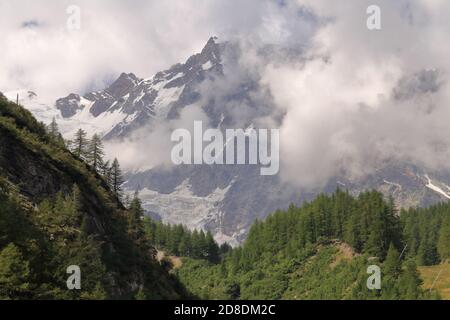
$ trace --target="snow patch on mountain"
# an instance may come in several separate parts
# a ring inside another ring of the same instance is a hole
[[[178,100],[185,87],[184,85],[180,87],[165,88],[164,85],[165,83],[163,82],[154,89],[158,91],[158,95],[155,101],[155,108],[154,110],[156,114],[156,118],[161,119],[166,119],[170,111],[170,106]]]
[[[110,131],[118,123],[124,123],[131,122],[136,115],[135,114],[129,115],[122,113],[120,109],[109,112],[105,112],[96,117],[93,116],[90,110],[94,102],[82,97],[77,101],[70,99],[72,103],[76,103],[80,106],[75,115],[69,118],[64,118],[59,110],[55,107],[55,102],[50,99],[43,98],[34,92],[26,89],[10,91],[4,94],[7,99],[14,102],[17,100],[17,95],[19,95],[19,103],[25,107],[41,122],[48,124],[55,118],[59,126],[59,130],[64,137],[68,139],[72,138],[76,131],[81,128],[87,132],[89,137],[96,133],[102,135]]]
[[[428,188],[442,195],[448,199],[450,199],[450,194],[444,191],[443,189],[436,185],[432,183],[432,181],[428,175],[425,175],[425,179],[426,178],[428,182],[426,186]]]
[[[79,128],[83,128],[87,133],[89,137],[96,133],[102,136],[114,128],[118,123],[131,121],[135,115],[128,115],[123,113],[119,110],[109,111],[111,112],[105,112],[101,114],[97,117],[95,117],[89,112],[89,108],[92,104],[92,101],[88,106],[71,118],[67,119],[62,119],[58,122],[62,130],[64,136],[68,137],[72,137]]]
[[[220,203],[224,198],[232,184],[223,189],[218,188],[205,197],[196,196],[192,191],[187,178],[172,192],[168,194],[161,193],[147,188],[140,190],[139,195],[142,201],[142,205],[146,211],[159,215],[164,223],[173,224],[183,224],[192,230],[206,230],[205,226],[211,222],[218,222],[222,216],[220,207]],[[229,242],[233,237],[220,233],[216,233],[217,241],[222,243],[225,241]]]
[[[402,186],[400,184],[388,181],[389,180],[384,179],[383,181],[384,183],[389,185],[395,187],[395,191],[393,191],[394,193],[397,192],[401,192],[402,190]]]

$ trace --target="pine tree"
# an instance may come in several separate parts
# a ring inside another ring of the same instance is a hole
[[[94,134],[87,147],[87,159],[86,159],[89,165],[91,165],[94,170],[100,174],[103,167],[103,163],[104,161],[103,159],[104,155],[103,144],[99,135],[95,134]]]
[[[391,243],[385,260],[383,269],[384,273],[389,275],[395,278],[400,274],[401,270],[401,264],[399,260],[399,253],[393,244]]]
[[[48,126],[48,130],[49,134],[53,137],[57,137],[59,134],[59,130],[58,125],[54,116],[52,119],[52,121]]]
[[[437,248],[441,262],[445,262],[446,260],[450,258],[450,214],[447,213],[443,218],[439,233],[439,237],[438,241]]]
[[[406,261],[406,266],[404,271],[401,275],[399,279],[398,286],[398,290],[400,294],[403,299],[414,300],[420,298],[423,293],[421,287],[422,281],[418,272],[416,265],[413,260]]]
[[[190,256],[191,252],[190,239],[190,237],[186,235],[181,239],[178,250],[181,256]]]
[[[382,268],[383,273],[382,282],[382,299],[398,299],[398,291],[396,287],[397,278],[398,278],[401,272],[401,262],[399,258],[399,254],[395,246],[391,243]]]
[[[206,240],[206,236],[203,230],[200,230],[198,240],[198,245],[199,257],[204,259],[208,257],[208,244]]]
[[[201,258],[200,239],[199,234],[197,230],[194,230],[192,233],[191,241],[192,253],[192,257],[195,258]]]
[[[232,250],[232,248],[229,244],[225,242],[226,243],[223,243],[220,247],[219,251],[221,255],[227,254],[228,252]]]
[[[109,160],[102,162],[100,169],[100,172],[99,172],[103,177],[108,185],[109,186],[111,187],[112,184],[111,179],[111,165]]]
[[[208,231],[206,235],[206,239],[208,256],[208,260],[212,262],[217,263],[219,260],[219,248],[212,235],[211,232]]]
[[[24,297],[29,288],[29,280],[30,274],[29,263],[24,258],[19,248],[12,243],[9,243],[0,253],[0,299],[14,299]]]
[[[122,195],[122,188],[123,180],[122,173],[119,162],[116,157],[112,163],[111,170],[111,188],[118,198],[121,199]]]
[[[78,157],[86,161],[88,153],[87,150],[89,142],[87,138],[86,139],[87,134],[84,130],[80,129],[79,129],[75,135],[74,139],[71,143],[72,147],[72,152]]]
[[[74,183],[71,194],[65,197],[60,192],[58,195],[56,201],[53,215],[60,218],[59,224],[64,225],[76,225],[80,217],[83,203],[81,196],[81,192],[78,186]]]
[[[141,242],[144,238],[144,230],[142,220],[144,216],[144,211],[142,207],[142,204],[137,191],[136,191],[133,198],[130,203],[129,212],[129,226],[132,237],[135,241]]]
[[[47,131],[54,143],[55,143],[61,146],[65,146],[65,142],[60,132],[59,131],[58,125],[56,121],[55,117],[53,117],[52,121],[47,127]]]

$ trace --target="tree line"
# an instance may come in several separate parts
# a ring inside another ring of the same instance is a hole
[[[210,231],[204,232],[203,230],[197,231],[198,230],[191,231],[182,225],[167,225],[146,217],[144,221],[145,229],[147,236],[152,244],[159,249],[163,250],[170,254],[184,257],[188,257],[198,259],[203,259],[214,263],[218,263],[223,255],[231,249],[230,245],[224,244],[220,246],[215,241]]]
[[[435,265],[444,262],[450,258],[450,205],[447,203],[442,203],[426,208],[413,208],[406,210],[402,210],[400,216],[403,228],[404,242],[406,247],[405,252],[407,256],[414,258],[419,265]]]
[[[89,165],[91,169],[104,178],[110,189],[120,200],[124,201],[122,185],[124,181],[122,172],[119,161],[115,157],[112,162],[104,159],[105,154],[104,150],[104,146],[100,136],[101,135],[95,134],[89,139],[86,132],[80,128],[75,134],[72,140],[65,141],[59,131],[58,125],[54,117],[52,121],[47,127],[47,131],[48,133],[55,143],[65,147],[77,157]]]
[[[450,204],[442,204],[426,209],[413,209],[402,212],[400,217],[392,199],[386,199],[377,191],[364,192],[355,197],[339,189],[331,195],[321,194],[314,201],[304,203],[299,207],[292,205],[286,210],[279,210],[262,221],[257,221],[253,224],[243,245],[230,251],[219,264],[207,264],[187,259],[178,274],[183,283],[194,293],[205,298],[230,299],[412,299],[438,298],[438,294],[424,291],[421,287],[422,282],[416,266],[424,262],[424,251],[429,263],[445,263],[449,257],[448,249],[450,245],[448,222],[450,215]],[[374,264],[380,266],[382,273],[382,289],[370,291],[366,286],[367,266]],[[342,250],[350,251],[345,255]]]

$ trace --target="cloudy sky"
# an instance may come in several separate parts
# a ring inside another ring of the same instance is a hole
[[[14,0],[0,0],[0,33],[2,44],[0,52],[0,92],[27,87],[41,93],[59,97],[71,92],[82,92],[103,87],[121,72],[133,72],[141,77],[147,77],[200,51],[209,37],[215,34],[221,40],[237,40],[254,44],[272,44],[284,47],[305,47],[306,62],[278,62],[262,61],[250,54],[242,58],[258,72],[261,85],[270,90],[277,107],[286,114],[281,127],[281,175],[308,185],[319,185],[335,174],[346,171],[351,175],[364,173],[389,160],[411,161],[430,168],[450,168],[450,137],[448,133],[450,91],[448,80],[450,65],[450,18],[450,0],[347,0],[343,1],[325,0],[188,0],[140,1],[98,0],[92,1]],[[381,8],[381,30],[368,30],[366,9],[374,3]],[[69,5],[77,5],[81,11],[81,29],[71,31],[66,24],[71,16],[67,11]],[[403,99],[394,99],[395,90],[417,90],[414,94],[403,94]],[[420,84],[424,77],[428,84]]]
[[[80,0],[76,1],[32,0],[0,0],[0,34],[3,42],[0,54],[0,91],[25,87],[56,95],[66,94],[73,91],[81,91],[104,86],[104,81],[109,81],[122,72],[133,72],[142,77],[148,77],[159,71],[185,59],[202,48],[208,39],[214,35],[223,40],[238,36],[257,39],[268,42],[300,42],[310,30],[301,27],[307,23],[297,18],[298,4],[283,1],[249,0],[244,1],[180,0],[136,0],[132,1],[118,0]],[[80,8],[80,30],[73,30],[67,27],[72,22],[73,12],[69,10],[73,4]],[[289,33],[296,29],[296,34]]]

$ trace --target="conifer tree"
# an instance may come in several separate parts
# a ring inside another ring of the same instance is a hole
[[[401,263],[399,259],[399,253],[393,244],[391,243],[385,260],[384,263],[383,272],[395,278],[400,274],[401,270]]]
[[[437,249],[439,254],[440,260],[443,264],[446,260],[450,259],[450,214],[447,213],[443,218],[443,220],[440,229],[438,242]]]
[[[111,178],[111,188],[118,198],[121,199],[122,195],[122,188],[123,180],[122,173],[119,162],[116,157],[113,162],[110,170]]]
[[[52,121],[47,127],[47,131],[52,140],[57,144],[61,146],[65,146],[65,142],[60,132],[59,133],[59,128],[57,123],[55,117],[53,117]]]
[[[143,240],[144,236],[144,231],[142,221],[143,216],[144,218],[144,211],[142,207],[142,204],[137,191],[136,191],[133,198],[130,203],[129,210],[130,215],[129,220],[129,224],[130,232],[135,240],[138,241]]]
[[[399,254],[394,245],[391,243],[385,260],[382,269],[383,273],[382,282],[382,298],[387,299],[398,299],[398,291],[396,287],[397,278],[398,278],[401,272],[401,262],[399,258]]]
[[[418,272],[416,265],[413,260],[408,260],[406,263],[405,269],[401,275],[399,279],[398,290],[403,299],[413,300],[420,298],[423,293],[421,287],[422,281]]]
[[[206,239],[208,256],[208,260],[209,260],[212,262],[218,262],[219,260],[219,248],[212,235],[211,232],[208,231],[206,235]]]
[[[94,170],[100,174],[101,174],[102,169],[104,160],[103,159],[104,155],[103,144],[99,135],[98,134],[94,134],[87,147],[87,159],[86,159],[89,165],[91,165]]]
[[[179,249],[178,250],[181,256],[190,256],[191,251],[190,242],[190,237],[185,235],[181,240],[179,245]]]
[[[19,248],[12,243],[9,243],[0,253],[0,299],[11,299],[23,297],[29,288],[29,279],[30,275],[29,264],[24,258]]]
[[[226,242],[221,245],[220,246],[219,251],[221,255],[223,255],[227,253],[232,250],[232,247]]]
[[[59,134],[59,130],[58,125],[54,116],[52,119],[52,121],[48,126],[48,130],[49,134],[53,137],[57,137]]]
[[[103,177],[108,185],[109,186],[111,187],[112,186],[111,177],[111,164],[109,160],[102,162],[100,169],[100,172],[99,172]]]
[[[87,133],[83,130],[80,128],[75,135],[74,139],[71,143],[72,147],[72,152],[78,157],[86,161],[88,153],[87,150],[89,142],[87,138]]]

